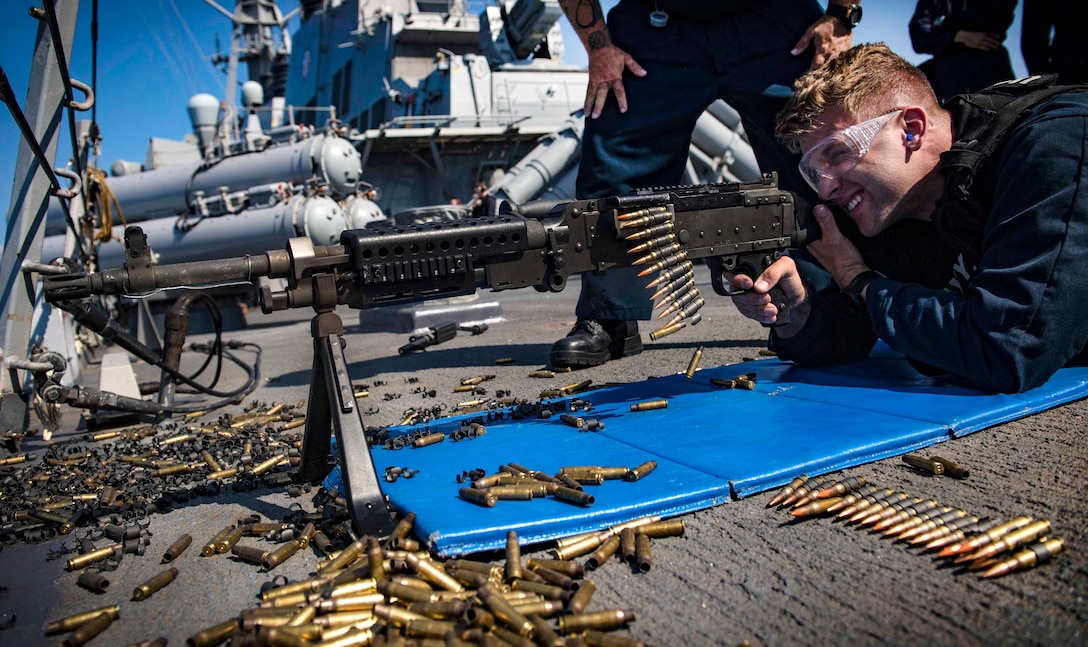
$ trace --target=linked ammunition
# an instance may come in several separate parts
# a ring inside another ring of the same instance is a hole
[[[969,470],[965,468],[953,461],[936,455],[932,455],[929,460],[944,467],[944,474],[951,477],[959,479],[968,478],[970,474]]]
[[[1009,533],[1024,527],[1031,523],[1033,519],[1027,516],[1021,516],[993,527],[985,532],[957,544],[946,546],[937,554],[941,557],[947,557],[972,552],[999,539]]]
[[[977,524],[981,519],[976,516],[965,516],[947,521],[943,524],[910,538],[909,542],[913,545],[924,545],[928,551],[928,544],[932,542],[942,540],[946,537],[959,530],[970,525]],[[949,542],[954,544],[957,539]]]
[[[616,629],[636,620],[634,610],[625,609],[611,609],[592,613],[566,615],[559,618],[559,631],[564,634],[570,634],[592,629],[601,630]]]
[[[154,576],[134,589],[132,599],[136,601],[141,601],[145,600],[174,580],[178,573],[177,567],[171,567]]]
[[[817,498],[826,498],[844,495],[848,492],[856,490],[866,485],[866,479],[863,477],[849,477],[830,486],[818,490],[816,494]]]
[[[670,268],[682,266],[687,260],[687,251],[682,251],[675,254],[673,254],[650,265],[645,268],[638,273],[639,278],[644,276]]]
[[[1064,550],[1064,541],[1059,538],[1055,538],[1031,545],[1007,559],[996,564],[988,569],[982,574],[982,578],[992,578],[1002,576],[1014,572],[1028,569],[1048,562],[1056,555]]]
[[[820,485],[827,480],[823,477],[811,477],[795,488],[793,492],[787,495],[785,499],[781,501],[781,505],[786,506],[791,506],[812,491],[818,491]]]
[[[795,517],[804,517],[818,515],[827,512],[829,508],[841,501],[841,497],[833,497],[829,498],[814,500],[808,503],[794,507],[789,513]]]
[[[903,521],[924,511],[936,509],[939,505],[937,501],[932,499],[920,500],[905,506],[900,510],[890,514],[886,514],[878,521],[873,526],[873,531],[883,531]]]
[[[625,241],[645,240],[654,238],[665,235],[673,231],[675,224],[671,221],[662,222],[641,229],[624,237]]]
[[[935,475],[940,475],[944,473],[945,467],[942,463],[931,460],[916,454],[906,454],[901,457],[903,461],[912,466],[921,470],[926,471]]]
[[[673,297],[670,302],[669,300],[663,301],[655,307],[664,308],[658,315],[657,318],[662,319],[674,313],[682,311],[685,307],[694,302],[701,295],[696,287],[693,286],[686,289],[683,293]]]
[[[90,641],[95,637],[107,629],[114,620],[114,616],[107,612],[102,612],[92,618],[77,628],[62,641],[63,647],[80,647]]]
[[[670,232],[635,245],[628,249],[628,254],[635,254],[650,250],[662,248],[675,243],[677,239],[675,234]]]
[[[1051,530],[1051,523],[1047,520],[1040,520],[1011,532],[989,545],[981,548],[975,553],[962,555],[956,562],[967,561],[972,561],[976,562],[991,558],[1005,552],[1010,551],[1028,542],[1043,536]]]
[[[674,216],[665,206],[640,209],[617,216],[617,220],[621,222],[621,228],[631,228],[649,226],[667,221]]]
[[[663,398],[658,400],[646,401],[630,405],[630,411],[634,412],[647,411],[667,408],[669,402]]]
[[[838,510],[838,518],[847,519],[859,512],[869,507],[873,504],[895,494],[895,491],[889,488],[884,488],[863,496],[854,503],[846,506]]]
[[[624,481],[634,482],[639,480],[654,471],[657,467],[657,461],[650,460],[627,471],[623,476]]]
[[[636,259],[630,264],[633,266],[641,265],[664,258],[679,252],[680,246],[677,242],[672,242],[652,250]]]
[[[679,312],[664,324],[667,327],[677,324],[694,315],[705,305],[705,299],[701,297],[697,297],[692,301],[679,310]]]
[[[694,273],[689,270],[678,278],[661,285],[658,289],[649,299],[652,303],[661,298],[667,298],[671,295],[683,292],[695,284]]]
[[[782,487],[772,498],[768,503],[766,507],[772,507],[779,504],[790,495],[809,478],[806,474],[794,478],[789,484]],[[714,384],[714,378],[710,381]]]
[[[903,502],[911,498],[909,494],[902,492],[894,492],[890,495],[882,498],[871,503],[869,506],[861,508],[857,513],[847,519],[847,523],[861,523],[873,516],[879,518],[883,511],[895,505],[901,506]]]

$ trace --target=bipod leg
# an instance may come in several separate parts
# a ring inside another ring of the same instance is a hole
[[[341,318],[334,311],[316,314],[311,323],[311,331],[314,342],[314,356],[301,462],[296,480],[313,483],[328,474],[333,465],[330,449],[331,433],[335,432],[344,491],[343,495],[348,503],[354,529],[358,536],[387,537],[394,525],[388,511],[366,440],[362,418],[349,380],[342,338],[343,326]]]

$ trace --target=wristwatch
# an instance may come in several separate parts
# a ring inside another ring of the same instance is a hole
[[[862,16],[862,8],[859,4],[841,5],[829,3],[824,14],[839,19],[850,31],[860,23]]]
[[[867,270],[856,275],[846,287],[841,290],[842,294],[855,303],[864,307],[864,301],[862,294],[866,287],[876,278],[883,278],[886,276],[876,270]]]

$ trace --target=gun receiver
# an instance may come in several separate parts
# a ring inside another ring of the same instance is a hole
[[[532,287],[542,291],[561,291],[572,274],[650,263],[644,272],[668,272],[702,258],[711,266],[714,290],[729,296],[724,273],[744,273],[754,277],[789,250],[814,240],[819,228],[807,224],[808,209],[790,192],[779,189],[773,173],[758,182],[648,189],[621,196],[565,202],[502,203],[497,216],[446,222],[344,231],[339,246],[314,246],[308,238],[289,239],[286,249],[233,259],[155,266],[142,232],[133,226],[126,230],[126,267],[89,274],[45,276],[44,295],[50,302],[65,302],[98,294],[123,294],[224,281],[252,281],[259,276],[287,280],[285,290],[261,289],[261,306],[265,313],[290,308],[313,307],[314,364],[302,459],[296,480],[317,482],[330,472],[329,451],[333,426],[356,531],[379,535],[388,519],[350,386],[339,379],[347,374],[341,341],[343,324],[334,311],[338,304],[358,309],[472,293],[479,288],[498,290]],[[701,297],[694,303],[678,303],[675,321],[688,317],[703,304]],[[782,323],[788,314],[783,294],[776,299]]]

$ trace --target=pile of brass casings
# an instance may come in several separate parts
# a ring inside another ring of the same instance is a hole
[[[637,481],[649,474],[657,467],[657,462],[652,460],[635,467],[575,466],[562,467],[557,474],[552,475],[513,463],[502,465],[497,473],[478,477],[473,480],[470,487],[459,488],[458,493],[462,499],[487,507],[493,507],[501,500],[520,500],[525,501],[550,496],[558,500],[588,507],[594,504],[595,498],[584,490],[583,485],[601,485],[607,480]]]
[[[961,508],[943,505],[934,499],[925,499],[889,488],[879,488],[860,477],[852,477],[838,481],[801,475],[778,491],[767,506],[790,506],[792,516],[801,517],[836,514],[838,518],[928,551],[938,551],[940,557],[950,559],[965,572],[978,572],[982,578],[991,578],[1029,569],[1047,562],[1064,549],[1064,541],[1052,535],[1051,522],[1022,516],[1003,522],[997,519],[981,518]],[[963,479],[967,471],[948,459],[933,460],[917,458],[909,464],[937,475],[943,474],[947,464],[960,471]],[[933,469],[924,468],[923,460],[936,465]]]

